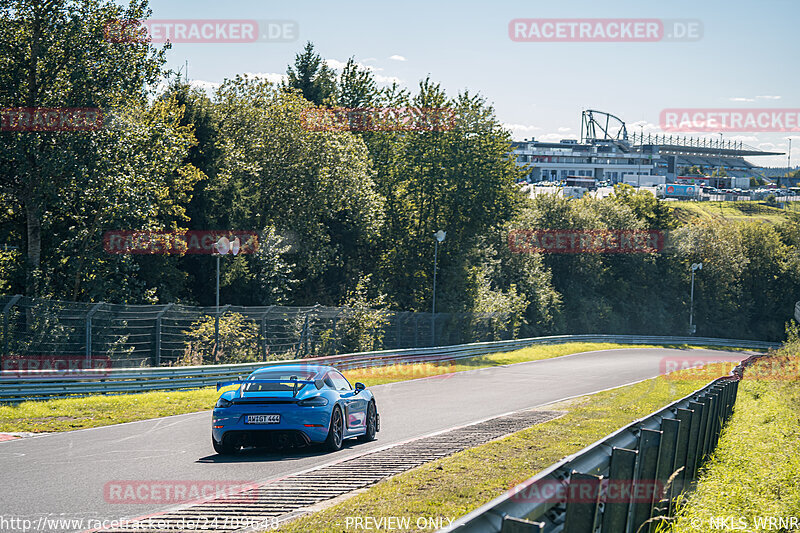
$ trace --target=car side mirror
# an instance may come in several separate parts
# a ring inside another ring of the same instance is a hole
[[[355,385],[355,389],[356,393],[360,393],[359,392],[366,389],[366,387],[363,383],[359,382],[356,382]]]

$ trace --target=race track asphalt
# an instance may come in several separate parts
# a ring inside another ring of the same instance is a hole
[[[532,362],[469,371],[373,387],[381,417],[381,430],[376,441],[368,443],[349,442],[343,450],[332,454],[313,449],[279,454],[248,450],[232,458],[215,455],[210,442],[210,411],[179,415],[164,418],[16,440],[0,443],[0,469],[3,481],[0,499],[0,529],[14,531],[7,519],[29,519],[37,524],[42,516],[75,518],[114,519],[136,517],[174,507],[164,503],[132,504],[107,503],[103,488],[110,482],[126,480],[145,481],[151,480],[237,482],[261,482],[361,454],[366,451],[510,412],[631,383],[658,375],[664,358],[724,355],[728,360],[734,353],[703,350],[648,349],[620,349],[585,353]],[[735,356],[745,358],[749,353],[739,352]]]

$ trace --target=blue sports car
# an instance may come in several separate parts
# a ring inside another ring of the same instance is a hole
[[[217,389],[231,385],[239,385],[238,389],[223,392],[214,407],[212,421],[212,441],[214,449],[220,454],[234,454],[246,446],[277,448],[321,444],[331,451],[339,450],[345,438],[357,437],[363,441],[372,441],[381,427],[374,396],[362,383],[356,383],[354,389],[340,372],[329,366],[295,364],[266,366],[250,374],[246,380],[217,383]]]

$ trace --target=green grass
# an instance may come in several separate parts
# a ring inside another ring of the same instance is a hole
[[[206,410],[213,406],[219,394],[214,387],[184,391],[163,391],[116,395],[98,395],[84,397],[25,402],[12,405],[0,405],[0,431],[11,432],[54,432],[88,428]]]
[[[118,395],[100,395],[21,403],[10,405],[0,405],[0,432],[54,432],[96,427],[126,422],[201,411],[211,409],[219,395],[213,387],[183,391],[163,391]],[[352,382],[360,381],[369,386],[408,380],[454,372],[550,358],[587,351],[624,348],[657,348],[663,346],[643,345],[628,345],[608,343],[568,343],[564,344],[535,346],[518,350],[481,356],[460,361],[406,365],[396,365],[344,371],[345,376]],[[690,348],[683,344],[672,348]]]
[[[708,202],[681,201],[670,203],[675,209],[675,216],[680,220],[685,222],[696,218],[705,219],[720,218],[730,220],[758,220],[774,224],[782,222],[788,218],[787,211],[797,211],[793,209],[785,210],[756,202]]]
[[[787,372],[783,373],[780,379],[759,379],[770,373],[746,372],[740,385],[734,412],[723,431],[717,448],[701,475],[696,491],[689,496],[688,501],[681,509],[672,530],[678,533],[717,529],[715,519],[734,516],[735,525],[747,531],[769,530],[756,524],[756,517],[794,517],[800,520],[800,383],[797,379],[797,370],[800,363],[800,346],[795,345],[791,356],[786,350],[779,352],[784,358],[780,368],[793,368],[794,376]],[[773,530],[787,531],[773,526]]]
[[[542,409],[565,411],[564,416],[532,427],[495,441],[463,451],[385,480],[369,489],[333,506],[285,525],[279,531],[295,533],[345,531],[347,517],[410,517],[412,526],[419,517],[430,517],[455,519],[500,495],[512,487],[561,459],[604,437],[613,431],[674,401],[687,395],[706,384],[695,381],[680,381],[659,377],[647,381],[547,406]]]

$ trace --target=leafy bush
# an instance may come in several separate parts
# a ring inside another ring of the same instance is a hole
[[[186,338],[184,356],[179,360],[178,365],[218,364],[252,362],[260,360],[258,341],[259,337],[257,324],[249,321],[242,315],[237,313],[230,313],[219,317],[219,345],[215,355],[214,351],[215,341],[215,316],[207,316],[193,323],[190,330],[185,332]]]

